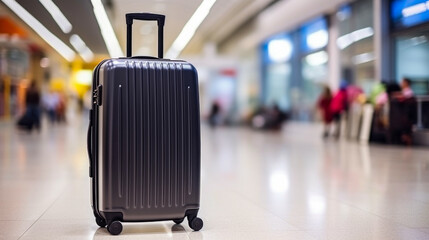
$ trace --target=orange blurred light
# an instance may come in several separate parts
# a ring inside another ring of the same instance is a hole
[[[14,21],[7,17],[3,17],[0,17],[0,34],[16,35],[20,37],[21,38],[26,38],[28,35],[28,33],[22,28],[17,25]]]

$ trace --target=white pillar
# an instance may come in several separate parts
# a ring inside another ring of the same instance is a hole
[[[382,77],[382,44],[382,16],[381,12],[382,6],[382,0],[373,0],[373,17],[374,39],[374,52],[375,60],[374,64],[375,72],[375,77],[376,81],[381,81]]]
[[[328,84],[333,92],[334,92],[339,88],[340,80],[341,67],[340,56],[340,51],[338,47],[337,46],[336,41],[339,36],[338,21],[335,14],[330,15],[329,37],[328,52],[329,56],[328,69],[329,67],[328,76]]]

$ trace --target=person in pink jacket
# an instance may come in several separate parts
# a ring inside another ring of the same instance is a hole
[[[340,128],[341,116],[346,112],[348,107],[347,88],[347,84],[346,82],[342,82],[340,88],[337,92],[332,99],[330,106],[331,112],[333,117],[335,129],[334,135],[337,139],[338,138],[340,134]]]

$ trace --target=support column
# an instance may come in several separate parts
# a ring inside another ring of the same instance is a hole
[[[389,25],[389,0],[373,0],[374,18],[374,42],[375,64],[375,74],[376,80],[381,81],[393,81],[394,63],[392,51],[392,43],[390,38]]]
[[[329,34],[328,53],[329,57],[328,66],[328,80],[327,82],[333,92],[334,92],[339,88],[340,80],[341,65],[340,58],[340,52],[337,46],[336,41],[339,36],[338,21],[335,14],[329,15]]]

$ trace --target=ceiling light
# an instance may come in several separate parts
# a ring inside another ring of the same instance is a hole
[[[108,17],[101,0],[91,0],[93,6],[93,10],[99,26],[101,30],[101,33],[107,47],[110,56],[113,57],[119,57],[124,56],[124,55],[118,41]]]
[[[372,27],[365,27],[367,28],[363,28],[342,36],[337,39],[337,44],[338,46],[341,50],[346,48],[352,44],[359,41],[372,36],[374,35],[374,31]]]
[[[166,54],[166,58],[176,58],[183,50],[192,38],[194,35],[196,30],[204,20],[207,16],[209,14],[210,10],[216,1],[217,0],[203,0],[203,1],[186,24]]]
[[[366,38],[370,37],[374,35],[374,32],[372,28],[371,27],[367,27],[355,31],[351,33],[351,35],[353,39],[354,42],[356,42]]]
[[[14,0],[1,0],[5,4],[18,16],[28,25],[43,39],[62,56],[68,61],[73,61],[75,56],[75,52],[63,42],[54,35],[26,10],[19,4]]]
[[[71,29],[72,31],[72,26],[71,24],[58,7],[54,4],[52,0],[39,0],[42,5],[43,5],[53,18],[59,26],[64,33],[70,33]]]
[[[90,62],[93,60],[94,56],[93,52],[87,47],[85,43],[78,35],[74,34],[70,37],[70,42],[75,49],[77,50],[79,54],[85,62]]]
[[[289,61],[292,55],[292,48],[293,50],[292,43],[287,39],[274,39],[269,41],[268,46],[268,55],[269,59],[273,62],[284,62]]]
[[[74,34],[70,37],[70,42],[76,50],[80,51],[82,49],[86,47],[86,45],[83,41],[78,35]]]
[[[305,61],[311,66],[319,66],[324,64],[328,62],[328,55],[326,51],[318,51],[320,52],[313,53],[305,57]]]
[[[375,61],[375,57],[373,52],[369,52],[361,54],[354,56],[353,57],[353,62],[356,66],[357,65],[373,61],[374,59]]]
[[[329,38],[328,36],[328,32],[324,29],[321,29],[308,35],[306,39],[307,45],[313,50],[322,48],[326,46],[327,46]]]

